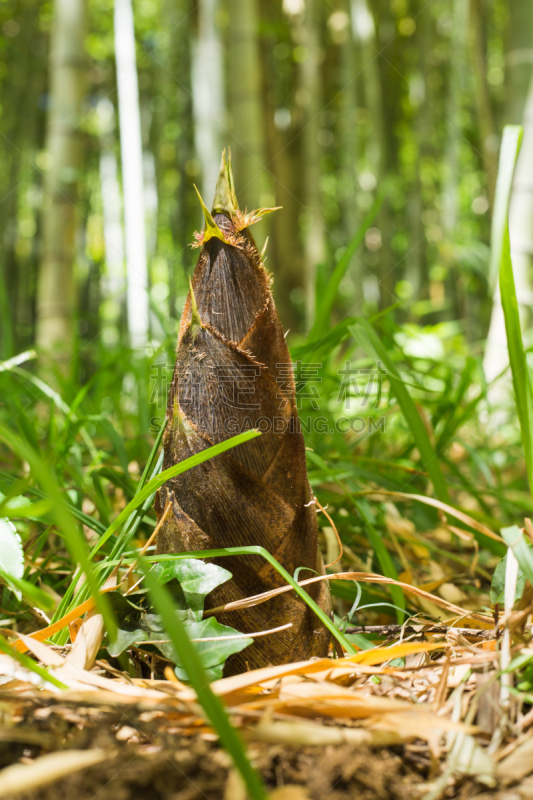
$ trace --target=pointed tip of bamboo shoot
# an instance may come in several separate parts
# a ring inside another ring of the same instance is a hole
[[[205,220],[205,228],[202,239],[202,243],[205,244],[210,239],[214,237],[218,238],[222,241],[225,241],[224,234],[214,220],[212,215],[205,205],[201,196],[196,186],[193,184],[201,205]]]
[[[212,214],[223,213],[232,219],[238,208],[238,204],[234,188],[234,184],[231,163],[231,152],[228,147],[228,158],[226,161],[226,153],[223,149],[219,175],[216,186],[212,209]]]

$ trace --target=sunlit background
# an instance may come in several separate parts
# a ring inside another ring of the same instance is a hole
[[[155,344],[174,332],[197,255],[188,245],[203,222],[193,183],[210,205],[223,147],[231,146],[238,196],[242,207],[283,206],[255,229],[261,247],[268,234],[267,265],[274,277],[274,294],[282,319],[292,333],[305,332],[312,321],[315,287],[331,271],[370,210],[372,219],[340,285],[335,315],[370,314],[396,304],[398,321],[432,327],[452,320],[474,344],[488,336],[493,296],[488,274],[490,222],[502,124],[524,120],[532,69],[533,11],[527,1],[509,4],[500,0],[328,0],[133,0],[121,0],[5,1],[0,8],[1,153],[0,164],[1,354],[5,358],[35,345],[69,363],[79,350],[86,373],[99,347]],[[515,186],[527,207],[515,212],[516,246],[530,261],[532,207],[528,182]],[[526,265],[522,290],[529,293]]]

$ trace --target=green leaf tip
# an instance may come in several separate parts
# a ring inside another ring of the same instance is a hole
[[[205,229],[202,235],[202,243],[204,244],[210,239],[214,237],[218,238],[225,243],[226,240],[222,231],[214,220],[212,215],[205,205],[199,192],[196,186],[194,185],[197,194],[201,205],[205,220]]]
[[[216,186],[212,209],[212,214],[221,213],[225,214],[232,219],[235,213],[239,208],[235,192],[231,163],[231,151],[228,147],[228,157],[227,161],[225,148],[222,153],[220,171]]]

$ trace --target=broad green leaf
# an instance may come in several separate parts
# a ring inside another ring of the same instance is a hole
[[[167,562],[156,567],[159,582],[162,584],[177,578],[182,589],[188,606],[200,619],[203,611],[205,597],[216,587],[229,580],[232,576],[229,571],[219,566],[196,559],[186,559],[181,561]]]
[[[504,602],[505,582],[505,576],[507,556],[504,556],[497,565],[494,572],[491,584],[490,596],[491,602],[494,606],[498,603],[502,604]],[[519,566],[516,588],[515,603],[521,598],[525,587],[526,576]],[[530,549],[533,549],[533,546],[529,545]]]
[[[348,653],[352,655],[356,655],[356,650],[330,618],[310,596],[304,587],[300,586],[297,582],[274,557],[269,551],[260,546],[249,546],[222,548],[214,550],[197,551],[180,554],[180,553],[161,555],[147,556],[143,559],[144,563],[153,561],[161,562],[191,558],[214,558],[238,555],[258,555],[264,558],[283,578],[287,583],[291,585],[295,592],[309,607]],[[157,580],[155,574],[152,579]]]
[[[147,633],[144,629],[136,628],[132,631],[119,628],[118,629],[113,639],[105,646],[110,656],[117,657],[130,647],[148,639]]]
[[[231,572],[216,565],[197,559],[184,559],[179,561],[168,561],[161,564],[155,564],[152,570],[160,585],[173,581],[177,581],[172,590],[177,615],[185,626],[191,638],[230,636],[241,636],[238,630],[220,624],[213,618],[202,621],[205,596],[215,588],[231,578]],[[107,648],[111,656],[116,657],[132,645],[152,639],[162,653],[180,667],[179,659],[171,643],[162,642],[166,637],[160,616],[136,612],[134,604],[118,593],[112,593],[110,598],[117,623],[118,633]],[[198,650],[204,666],[211,671],[208,676],[213,680],[221,675],[227,656],[246,647],[253,639],[243,638],[200,643]],[[183,680],[187,680],[182,670],[176,674]],[[205,627],[208,633],[202,632]]]
[[[252,638],[241,634],[233,628],[220,624],[213,616],[203,620],[184,619],[178,614],[190,640],[195,640],[207,638],[215,638],[215,641],[194,641],[194,646],[204,668],[211,668],[220,667],[220,678],[226,660],[229,656],[242,650],[253,642]],[[178,669],[176,673],[181,680],[190,681],[179,654],[172,642],[157,645],[163,655],[172,660]],[[144,639],[149,638],[159,641],[167,638],[164,623],[158,615],[146,615],[146,622],[148,626],[149,637],[144,633]],[[239,636],[242,638],[221,638],[220,637]]]

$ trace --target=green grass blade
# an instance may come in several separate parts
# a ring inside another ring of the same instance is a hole
[[[500,170],[503,176],[497,187],[501,194],[495,203],[493,245],[492,258],[499,263],[499,282],[514,392],[520,427],[530,490],[533,494],[533,394],[523,342],[511,257],[508,224],[508,206],[513,172],[521,143],[522,129],[518,126],[505,126],[500,155]]]
[[[361,514],[365,523],[365,531],[368,535],[371,546],[378,560],[384,575],[394,580],[399,581],[399,577],[390,554],[382,540],[380,535],[374,527],[369,508],[365,501],[357,501],[353,500]],[[397,610],[396,613],[399,624],[403,623],[405,616],[405,610],[406,606],[403,591],[400,587],[392,585],[389,587],[394,604],[399,607],[403,611]]]
[[[155,492],[149,495],[140,507],[136,509],[128,518],[122,530],[114,543],[111,552],[102,564],[105,569],[97,574],[100,587],[110,575],[114,567],[118,564],[130,541],[137,531],[146,514],[151,508]],[[53,623],[62,617],[69,610],[85,600],[89,594],[86,587],[82,588],[72,601],[79,574],[75,574],[67,590],[52,619]],[[153,477],[159,474],[163,461],[163,453],[161,453],[153,471]],[[63,643],[64,634],[59,633],[54,637],[54,641],[59,644]]]
[[[355,339],[369,355],[381,361],[387,372],[387,376],[406,422],[410,429],[416,445],[419,451],[424,468],[429,475],[434,487],[435,494],[442,502],[451,503],[447,485],[437,456],[428,436],[426,429],[414,402],[407,389],[388,352],[368,321],[360,318],[357,324],[351,328]]]
[[[62,533],[68,549],[73,560],[80,565],[85,575],[88,587],[103,618],[110,635],[114,635],[116,625],[107,600],[104,595],[100,595],[99,586],[87,553],[85,541],[71,515],[51,469],[29,445],[12,432],[4,428],[0,433],[0,438],[23,460],[29,464],[33,475],[42,487],[53,504],[51,514],[58,528]]]
[[[198,453],[171,467],[150,480],[136,495],[113,522],[91,552],[91,559],[101,547],[142,503],[152,494],[170,479],[234,447],[260,435],[260,431],[250,430],[238,435]]]
[[[115,428],[112,422],[109,418],[103,418],[100,423],[102,428],[106,434],[113,447],[118,458],[126,478],[129,479],[128,462],[128,458],[123,439]]]
[[[5,371],[9,371],[13,368],[29,360],[37,358],[37,353],[33,350],[28,350],[0,363],[0,373]]]
[[[45,611],[49,611],[54,608],[55,602],[49,595],[28,581],[9,575],[0,569],[0,577],[8,586],[13,585],[31,605],[36,606]]]
[[[511,193],[513,177],[517,159],[523,135],[523,127],[514,125],[505,125],[501,144],[491,232],[491,254],[489,266],[489,281],[490,287],[494,291],[498,278],[502,254],[504,247],[504,239],[507,228],[508,211]]]
[[[80,510],[64,496],[64,502],[71,514],[81,523],[100,535],[105,534],[106,527],[97,520],[89,516]],[[46,493],[35,487],[28,487],[24,493],[43,499],[47,499]],[[0,479],[9,484],[16,482],[16,478],[6,472],[0,471]]]
[[[363,241],[366,232],[372,223],[383,202],[383,192],[379,190],[374,202],[336,266],[325,289],[323,297],[319,303],[316,318],[308,337],[308,341],[312,341],[323,335],[329,329],[329,317],[338,293],[339,286],[354,255]]]
[[[14,365],[10,370],[16,375],[30,383],[53,402],[55,406],[69,418],[76,422],[76,417],[71,411],[68,405],[58,393],[39,378],[26,370]],[[92,440],[83,426],[80,426],[79,433],[94,461],[98,461],[98,453]]]
[[[248,760],[243,742],[231,722],[219,699],[212,691],[200,659],[193,644],[190,640],[185,627],[177,615],[168,590],[159,584],[156,576],[149,571],[143,561],[139,563],[144,573],[146,584],[155,607],[160,615],[167,634],[180,658],[181,662],[187,673],[201,705],[216,731],[222,744],[233,760],[243,779],[252,800],[267,800],[267,795],[261,779]]]
[[[355,317],[346,317],[326,333],[311,340],[311,333],[303,345],[300,345],[291,347],[291,354],[294,360],[302,359],[307,360],[307,356],[312,354],[314,359],[324,351],[330,352],[344,341],[350,337],[349,327],[357,321]]]
[[[137,488],[136,493],[142,489],[157,457],[157,453],[163,437],[167,421],[165,418],[162,422],[148,459]]]
[[[507,229],[504,236],[500,267],[500,286],[501,298],[504,315],[507,341],[516,404],[530,490],[533,494],[533,395],[524,348],[510,252],[509,235]]]

